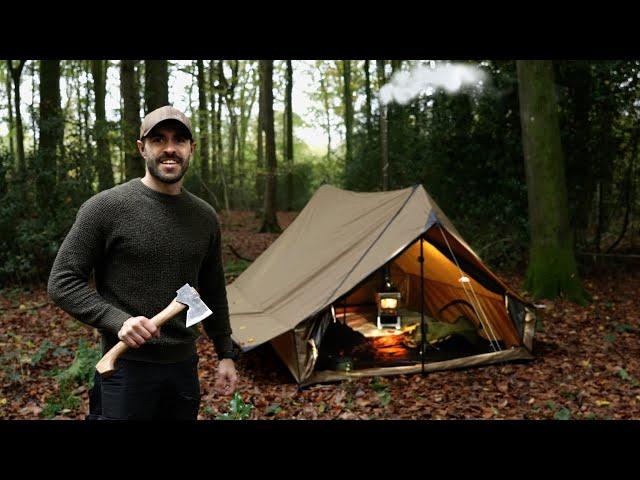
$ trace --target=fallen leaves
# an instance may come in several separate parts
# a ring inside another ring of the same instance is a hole
[[[640,272],[611,272],[584,277],[599,298],[586,308],[562,300],[538,302],[546,306],[544,331],[537,331],[534,341],[535,360],[531,362],[500,364],[470,369],[410,375],[354,379],[346,382],[312,386],[299,391],[290,373],[268,343],[242,355],[237,363],[239,375],[238,391],[244,401],[253,404],[251,419],[446,419],[457,418],[480,419],[594,419],[607,418],[640,419],[640,348],[637,330],[640,326],[640,306],[636,299],[640,286]],[[37,419],[57,386],[50,372],[70,365],[79,338],[98,342],[93,329],[86,328],[47,301],[46,290],[42,288],[16,294],[12,299],[0,297],[0,419]],[[256,234],[259,221],[252,212],[222,213],[223,240],[245,256],[255,258],[276,238],[276,234]],[[228,410],[230,396],[219,395],[214,388],[217,358],[210,341],[201,336],[197,344],[200,359],[201,407],[199,419],[212,419]],[[83,419],[88,409],[87,387],[78,387],[73,393],[82,399],[81,406],[61,410],[56,419]],[[507,275],[505,279],[513,288],[522,285],[522,275]],[[281,226],[286,226],[296,215],[278,213]],[[223,248],[224,262],[237,260],[228,248]],[[45,351],[45,339],[54,345]],[[614,351],[611,345],[624,354],[624,359]],[[11,352],[11,360],[1,356]]]

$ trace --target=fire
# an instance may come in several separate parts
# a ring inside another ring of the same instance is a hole
[[[404,345],[403,340],[404,335],[389,335],[385,336],[375,337],[371,339],[375,352],[376,359],[384,360],[405,359],[411,358],[411,351]]]

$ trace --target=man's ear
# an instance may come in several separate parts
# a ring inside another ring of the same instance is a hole
[[[139,151],[142,157],[143,156],[144,158],[144,142],[140,140],[137,140],[136,143]]]
[[[192,139],[190,149],[191,154],[193,154],[196,146],[196,144]]]

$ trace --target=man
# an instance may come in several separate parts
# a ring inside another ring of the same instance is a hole
[[[90,393],[90,419],[196,419],[200,398],[195,341],[199,335],[198,326],[185,328],[186,310],[157,329],[149,319],[162,310],[175,298],[177,289],[188,282],[214,313],[202,322],[204,329],[213,342],[220,361],[216,374],[216,388],[226,394],[233,394],[237,381],[221,253],[221,233],[216,213],[211,206],[183,188],[184,176],[195,148],[190,122],[182,112],[169,105],[150,112],[143,120],[137,145],[146,165],[146,175],[97,194],[80,206],[75,222],[59,250],[50,274],[48,292],[55,303],[72,316],[101,331],[103,354],[121,340],[130,347],[116,363],[117,371],[110,377],[102,379],[96,374],[95,386]],[[96,291],[87,286],[92,269],[95,273]]]

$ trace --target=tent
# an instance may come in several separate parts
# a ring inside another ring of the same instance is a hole
[[[271,344],[300,386],[363,376],[425,372],[531,358],[536,309],[510,288],[482,262],[421,185],[394,191],[368,193],[347,191],[326,184],[320,187],[290,226],[227,288],[233,341],[245,352],[267,342]],[[399,330],[380,329],[375,325],[377,308],[375,298],[385,267],[401,295],[401,318],[408,323]],[[458,321],[465,321],[467,333],[478,334],[475,345],[454,334],[431,340],[429,334],[448,326],[462,325]],[[412,350],[405,345],[409,330],[420,333],[417,347]],[[366,338],[366,347],[339,342]],[[356,361],[358,350],[367,361]],[[390,342],[397,348],[384,346]],[[385,357],[385,350],[393,352]]]

